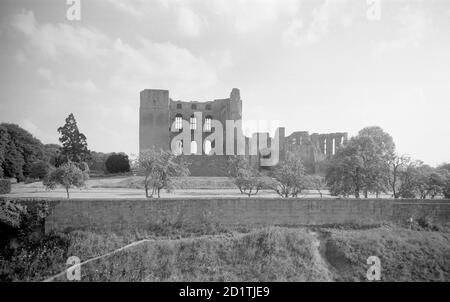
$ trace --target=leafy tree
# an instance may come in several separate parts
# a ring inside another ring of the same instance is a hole
[[[449,172],[450,172],[450,163],[445,163],[439,166],[438,167],[439,170],[445,170]]]
[[[15,178],[19,181],[23,181],[25,178],[23,174],[23,167],[25,163],[24,159],[21,153],[20,153],[13,140],[10,140],[6,147],[5,158],[3,164],[4,175],[11,178]]]
[[[439,166],[438,169],[442,175],[444,179],[444,185],[442,191],[444,198],[449,199],[450,199],[450,163],[446,163]]]
[[[171,189],[171,177],[179,177],[189,175],[189,171],[185,162],[184,162],[182,157],[178,157],[170,152],[162,150],[153,149],[141,153],[138,159],[138,165],[139,169],[145,176],[144,184],[146,196],[147,198],[151,197],[155,194],[160,198],[160,192],[162,188]],[[152,193],[148,194],[151,187]]]
[[[230,158],[230,164],[231,168],[230,175],[234,178],[234,182],[239,189],[241,193],[246,195],[250,197],[257,194],[263,187],[263,182],[261,179],[262,175],[260,173],[255,167],[251,166],[249,162],[244,158],[240,156]]]
[[[420,199],[426,199],[429,195],[431,198],[435,198],[438,195],[442,194],[445,184],[445,180],[443,175],[438,170],[427,165],[422,164],[416,168],[417,172],[416,176],[417,176],[416,184]]]
[[[29,176],[31,170],[31,166],[33,162],[44,159],[43,145],[39,140],[35,138],[27,131],[15,124],[10,124],[4,123],[0,125],[3,129],[0,134],[3,147],[0,146],[3,150],[3,159],[2,167],[4,174],[9,177],[15,177],[19,179],[19,181],[24,179],[24,177]],[[4,133],[6,129],[7,134]],[[5,148],[5,141],[7,141]]]
[[[292,197],[296,197],[300,194],[302,190],[306,189],[307,185],[305,170],[300,157],[293,153],[286,154],[286,159],[281,162],[274,170],[272,174],[275,180],[273,188],[281,197],[285,198]]]
[[[396,199],[400,197],[401,193],[400,194],[401,180],[400,175],[405,172],[405,170],[408,166],[411,160],[407,155],[399,156],[397,154],[393,154],[389,159],[388,163],[389,165],[389,185],[392,192],[394,198]]]
[[[409,164],[405,170],[400,173],[400,188],[398,192],[401,198],[416,198],[425,199],[428,197],[434,198],[439,195],[444,194],[447,182],[447,172],[439,169],[433,168],[418,161],[416,161]]]
[[[418,195],[419,177],[418,169],[416,168],[422,163],[415,161],[417,162],[410,162],[404,170],[400,172],[399,176],[400,184],[399,188],[398,193],[401,198],[414,198]]]
[[[116,173],[129,172],[130,170],[130,164],[129,159],[127,155],[123,153],[114,154],[116,153],[110,155],[107,159],[105,163],[106,170],[110,173]]]
[[[65,125],[58,128],[58,132],[59,132],[61,136],[59,139],[62,144],[62,148],[61,153],[63,157],[70,161],[77,162],[86,162],[89,158],[90,152],[87,146],[86,136],[79,131],[74,115],[72,113],[65,119]]]
[[[8,140],[9,140],[7,129],[4,126],[0,125],[0,177],[1,179],[4,175],[3,164],[5,160],[6,153],[6,149],[8,144]]]
[[[106,153],[91,151],[90,160],[89,158],[88,164],[90,169],[96,171],[106,172],[107,171],[106,166],[106,161],[108,158],[112,153]]]
[[[331,195],[341,195],[346,196],[353,195],[358,199],[362,193],[367,198],[369,192],[377,194],[387,191],[389,183],[389,161],[396,149],[391,136],[378,127],[368,127],[360,131],[356,137],[351,138],[348,144],[338,149],[335,155],[327,164],[326,173],[326,181],[330,189]]]
[[[450,199],[450,172],[449,172],[446,170],[441,170],[442,175],[443,173],[444,179],[444,184],[442,192],[445,199]]]
[[[428,186],[428,194],[433,200],[436,196],[441,195],[444,193],[446,187],[447,177],[447,173],[439,170],[434,168],[428,176],[427,184]]]
[[[372,127],[367,127],[363,129],[358,132],[358,137],[370,137],[374,141],[376,148],[375,152],[382,156],[388,157],[395,152],[395,144],[391,135],[384,131],[381,127],[375,126],[370,126]]]
[[[30,175],[29,175],[31,178],[43,180],[47,175],[50,169],[50,167],[49,163],[45,161],[39,160],[32,164],[31,169]]]
[[[353,194],[358,199],[363,188],[363,161],[358,152],[358,147],[353,138],[352,138],[348,144],[338,149],[335,155],[328,161],[326,169],[326,182],[329,188],[331,195],[336,196],[341,195],[346,197]]]
[[[61,146],[57,144],[45,144],[44,147],[44,160],[53,166],[58,166],[62,164],[61,150]]]
[[[89,171],[85,165],[84,170],[73,162],[69,161],[56,168],[51,170],[44,182],[45,187],[50,190],[54,190],[58,186],[62,186],[66,190],[67,198],[70,199],[69,190],[74,187],[80,188],[85,186],[85,182],[89,179]]]
[[[323,194],[322,189],[323,191],[326,187],[326,182],[324,177],[320,175],[311,175],[307,177],[307,179],[308,187],[313,189],[317,191],[319,194],[321,199],[322,197],[323,199]]]

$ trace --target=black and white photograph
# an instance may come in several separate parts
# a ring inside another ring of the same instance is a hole
[[[371,283],[450,282],[450,0],[0,0],[0,283],[150,282],[152,287],[167,284],[166,294],[182,300],[188,297],[203,301],[278,298],[276,283],[294,289],[297,282]]]

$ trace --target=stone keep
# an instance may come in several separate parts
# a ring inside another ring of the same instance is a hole
[[[168,90],[161,90],[149,89],[143,90],[140,95],[139,151],[143,152],[154,147],[169,150],[171,141],[178,133],[170,130],[176,118],[190,122],[194,115],[200,112],[202,117],[201,121],[196,121],[196,127],[202,127],[207,119],[220,121],[224,129],[223,137],[225,144],[226,132],[226,120],[232,120],[236,121],[242,119],[242,102],[239,89],[233,88],[228,98],[204,102],[189,102],[171,99]],[[321,172],[321,164],[328,157],[334,154],[338,148],[347,142],[348,133],[315,134],[310,135],[307,131],[293,132],[290,136],[284,137],[285,129],[280,128],[280,152],[280,159],[285,158],[285,152],[293,152],[300,155],[307,171],[311,173]],[[207,154],[187,156],[187,160],[190,164],[191,176],[228,176],[227,169],[227,156],[206,155]],[[202,132],[202,142],[210,133]],[[192,131],[192,142],[194,139],[194,131]],[[246,145],[250,139],[246,137]]]

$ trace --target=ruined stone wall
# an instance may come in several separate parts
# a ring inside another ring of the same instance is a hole
[[[153,147],[169,150],[172,139],[182,131],[171,131],[174,122],[176,117],[180,117],[189,124],[191,118],[197,113],[196,122],[196,128],[202,132],[202,142],[212,133],[202,131],[205,123],[206,118],[219,121],[223,124],[224,138],[224,143],[226,138],[226,120],[242,120],[242,103],[239,90],[235,88],[232,91],[229,98],[216,100],[207,102],[195,102],[175,101],[169,98],[169,91],[165,90],[156,90],[148,89],[141,92],[140,99],[140,152]],[[194,138],[194,131],[191,131],[191,136],[189,141],[182,143],[190,146]],[[197,148],[203,147],[197,143]]]
[[[139,135],[139,147],[140,151],[148,150],[153,147],[167,149],[169,148],[169,92],[166,90],[143,90],[140,95],[140,112]]]
[[[287,152],[291,152],[299,155],[305,167],[307,173],[313,174],[316,173],[323,173],[323,162],[329,157],[335,154],[340,147],[347,142],[347,133],[316,134],[309,135],[309,132],[295,132],[293,133],[285,139],[284,144]]]
[[[177,115],[189,124],[191,117],[201,112],[201,118],[196,118],[196,128],[202,131],[207,117],[221,122],[223,127],[223,146],[217,146],[217,148],[223,148],[223,154],[226,154],[226,120],[242,120],[242,103],[239,90],[235,88],[230,94],[229,98],[205,102],[193,102],[175,101],[169,98],[169,92],[165,90],[145,90],[141,92],[140,121],[140,152],[153,147],[169,150],[173,138],[179,135],[181,131],[170,131]],[[341,145],[347,141],[347,133],[315,134],[310,135],[306,132],[295,132],[285,138],[284,128],[280,128],[280,134],[279,157],[280,161],[284,159],[287,152],[292,152],[300,155],[308,173],[320,173],[322,164],[326,158],[332,156]],[[190,158],[192,175],[199,176],[224,176],[224,167],[227,161],[227,157],[219,158],[220,157],[209,158],[199,155],[195,158]],[[193,143],[195,139],[195,130],[190,130],[189,139],[183,139],[183,145],[190,151],[192,145],[196,145],[199,153],[206,155],[207,151],[204,144],[207,137],[220,129],[212,129],[211,133],[201,131],[201,142]],[[249,138],[246,138],[246,154],[250,154]],[[235,134],[234,138],[235,154],[237,153],[237,138]],[[215,148],[216,142],[212,142],[211,148]],[[261,161],[261,155],[258,160]]]
[[[132,229],[147,228],[151,225],[164,221],[185,225],[200,224],[206,222],[215,222],[225,225],[237,225],[258,226],[281,225],[293,226],[310,225],[325,225],[351,223],[362,225],[371,225],[382,222],[406,222],[411,216],[416,219],[426,214],[437,223],[450,222],[450,200],[433,201],[369,199],[365,200],[347,199],[291,199],[247,197],[242,198],[193,198],[150,200],[146,199],[126,200],[56,200],[51,202],[50,213],[45,222],[45,232],[79,229]],[[21,202],[34,204],[38,200],[27,200]]]
[[[229,164],[228,162],[229,156],[207,155],[193,155],[189,156],[183,156],[185,160],[189,165],[190,176],[217,177],[226,177],[230,175],[228,173],[229,169]]]

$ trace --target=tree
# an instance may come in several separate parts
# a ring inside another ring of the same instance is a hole
[[[402,198],[416,198],[418,193],[419,179],[417,167],[421,165],[421,162],[414,161],[409,163],[404,170],[400,172],[399,176],[400,184],[398,191],[399,196]]]
[[[450,172],[450,163],[445,163],[439,166],[438,167],[439,170],[447,170],[445,171]]]
[[[300,194],[302,190],[306,189],[307,185],[306,177],[304,167],[301,161],[300,157],[293,153],[286,153],[286,159],[281,162],[274,170],[272,174],[275,180],[273,184],[273,188],[280,196],[285,198],[292,197],[296,197]]]
[[[442,194],[445,184],[445,179],[443,175],[440,171],[434,168],[427,165],[422,164],[416,168],[417,173],[416,176],[417,177],[416,182],[417,189],[419,193],[419,197],[422,199],[426,199],[429,195],[433,199],[438,195]]]
[[[50,169],[50,167],[49,163],[45,161],[39,160],[32,164],[31,169],[30,175],[29,175],[31,178],[43,180],[47,175]]]
[[[246,195],[250,197],[257,194],[263,187],[263,182],[261,179],[261,174],[255,167],[251,166],[249,162],[244,157],[240,156],[236,156],[230,158],[229,162],[231,167],[230,175],[234,178],[234,183],[239,189],[241,193]]]
[[[108,153],[108,154],[100,152],[91,151],[90,157],[88,163],[90,169],[96,171],[100,171],[104,173],[108,172],[107,171],[106,166],[106,161],[108,158],[112,153]]]
[[[11,178],[15,178],[19,181],[23,181],[25,178],[23,174],[23,167],[25,163],[24,159],[21,153],[20,153],[13,140],[10,140],[6,147],[5,158],[3,164],[4,175]]]
[[[168,151],[160,150],[153,149],[154,148],[140,154],[138,160],[138,165],[140,172],[144,174],[145,177],[144,182],[145,191],[147,199],[155,194],[160,198],[160,190],[164,188],[169,189],[171,188],[171,177],[179,177],[189,175],[189,171],[185,162],[184,162],[182,157],[178,157]],[[151,195],[149,195],[149,188],[153,189]]]
[[[324,177],[319,175],[311,175],[307,177],[307,179],[308,187],[313,189],[317,191],[319,194],[321,199],[323,196],[322,190],[324,190],[326,186],[326,182]]]
[[[361,130],[356,137],[351,138],[348,144],[340,148],[327,164],[326,173],[326,181],[330,189],[331,195],[342,195],[344,196],[353,195],[358,199],[362,192],[367,199],[369,193],[379,194],[387,191],[389,183],[389,160],[396,150],[391,136],[383,131],[380,127],[368,127]]]
[[[434,198],[439,195],[444,194],[447,182],[447,178],[448,172],[425,165],[420,161],[416,161],[408,164],[407,168],[400,172],[400,185],[398,193],[401,198],[416,198],[425,199],[428,197]]]
[[[110,155],[107,159],[105,163],[106,170],[110,173],[116,173],[129,172],[130,170],[130,166],[129,159],[127,155],[123,153],[115,154],[115,153]]]
[[[0,132],[0,148],[3,149],[3,158],[0,159],[3,171],[4,174],[8,177],[15,177],[20,181],[30,174],[31,166],[35,161],[44,159],[43,145],[39,140],[35,138],[27,131],[15,124],[10,124],[4,123],[0,125],[2,129]]]
[[[338,149],[336,153],[326,164],[326,175],[325,180],[332,196],[337,196],[341,195],[346,197],[353,194],[358,199],[363,188],[363,161],[358,152],[358,147],[352,138],[348,144]]]
[[[444,192],[446,187],[447,175],[446,170],[445,172],[434,168],[433,167],[431,172],[428,176],[427,182],[428,188],[428,192],[429,196],[433,199],[437,196],[442,195]]]
[[[65,119],[65,125],[58,128],[58,132],[59,132],[61,136],[59,139],[62,144],[62,148],[61,153],[66,160],[80,163],[81,162],[86,162],[89,158],[90,152],[88,149],[85,135],[79,131],[74,115],[72,113]]]
[[[446,163],[439,166],[438,169],[444,178],[444,185],[442,191],[444,198],[449,199],[450,199],[450,163]]]
[[[3,164],[5,160],[6,152],[7,145],[9,140],[7,129],[4,126],[0,125],[0,180],[4,175],[4,173]]]
[[[61,146],[57,144],[45,144],[44,147],[44,160],[53,166],[58,166],[62,164],[61,159],[62,161],[61,152]]]
[[[442,174],[444,175],[445,179],[445,180],[442,192],[445,199],[450,199],[450,172],[449,172],[446,170],[442,170]]]
[[[84,167],[84,171],[74,162],[69,161],[56,168],[52,169],[43,183],[47,189],[54,190],[58,186],[62,186],[66,190],[67,198],[70,199],[69,190],[74,187],[79,188],[84,187],[86,182],[89,178],[89,170]]]
[[[394,153],[389,159],[388,163],[389,165],[389,185],[392,192],[392,196],[397,200],[401,195],[399,191],[401,184],[400,174],[404,172],[411,160],[407,155],[400,156]]]

